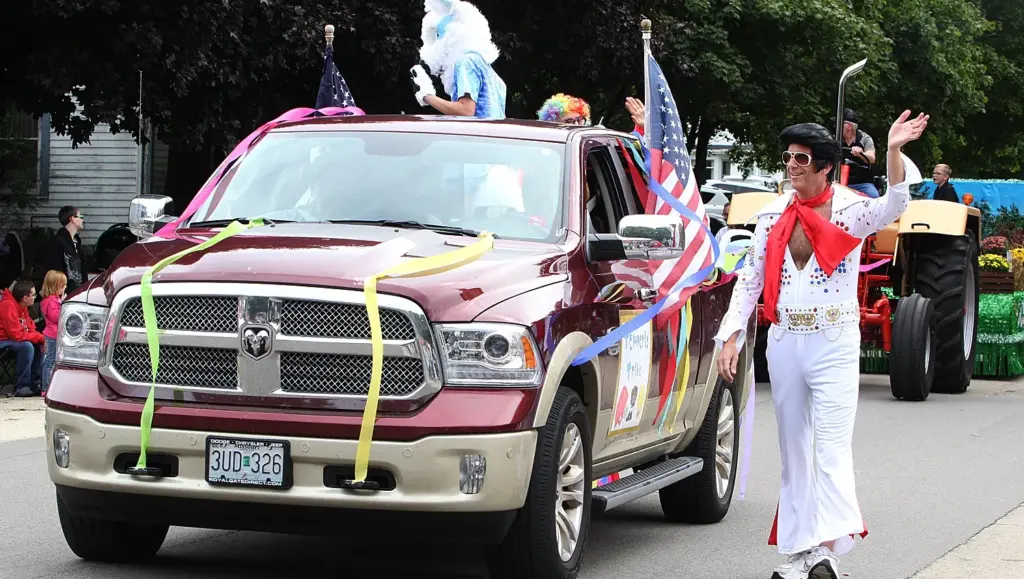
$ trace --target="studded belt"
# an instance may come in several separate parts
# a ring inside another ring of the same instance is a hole
[[[779,306],[777,310],[779,322],[777,325],[782,329],[794,333],[813,333],[824,329],[859,324],[860,316],[860,309],[857,301],[849,301],[840,303],[801,307],[785,306]]]

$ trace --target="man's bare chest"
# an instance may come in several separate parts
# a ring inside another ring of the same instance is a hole
[[[798,269],[803,270],[809,261],[813,252],[811,243],[799,221],[795,225],[789,241],[789,249],[794,262]],[[830,220],[832,215],[832,204],[831,200],[824,204],[814,208],[814,212],[826,220]]]

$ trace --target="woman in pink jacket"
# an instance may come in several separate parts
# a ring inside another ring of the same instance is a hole
[[[43,334],[45,338],[44,360],[42,365],[41,388],[44,395],[48,388],[55,363],[58,329],[61,304],[64,298],[67,285],[67,277],[63,272],[55,270],[49,270],[45,276],[41,294],[43,298],[40,307],[45,323]]]

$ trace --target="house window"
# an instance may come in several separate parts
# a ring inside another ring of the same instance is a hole
[[[723,165],[722,174],[723,178],[730,176],[732,172],[732,166],[731,162],[726,160],[727,161],[723,161]]]
[[[49,139],[49,130],[48,115],[38,120],[30,114],[10,107],[6,112],[0,113],[0,140],[6,141],[12,146],[12,150],[20,151],[18,163],[27,163],[25,169],[31,172],[37,179],[36,185],[39,196],[44,198],[48,196],[49,167],[47,155],[40,154],[45,150],[48,154]],[[40,164],[41,159],[46,162]]]
[[[715,163],[713,159],[707,159],[704,173],[702,181],[705,182],[714,178],[714,173]]]

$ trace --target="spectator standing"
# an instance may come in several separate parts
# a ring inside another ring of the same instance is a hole
[[[16,383],[14,395],[20,397],[27,397],[37,395],[40,391],[35,387],[39,382],[42,358],[42,350],[45,340],[43,334],[37,331],[28,309],[35,302],[36,292],[32,281],[19,280],[8,290],[4,290],[0,299],[0,347],[7,348],[14,352],[16,357]]]
[[[67,292],[71,293],[88,280],[86,263],[79,233],[84,229],[84,217],[75,206],[64,206],[59,210],[58,217],[62,226],[54,235],[50,257],[46,265],[48,270],[55,270],[63,272],[67,279]]]
[[[56,270],[49,270],[45,276],[41,294],[42,300],[40,309],[45,322],[43,333],[45,341],[44,359],[42,365],[41,390],[43,394],[47,391],[55,363],[59,317],[61,305],[65,295],[67,284],[67,279],[64,273]]]
[[[953,186],[949,180],[951,176],[951,170],[949,166],[945,164],[938,164],[934,169],[932,175],[932,180],[937,186],[933,196],[934,200],[941,200],[959,203],[960,199]]]

